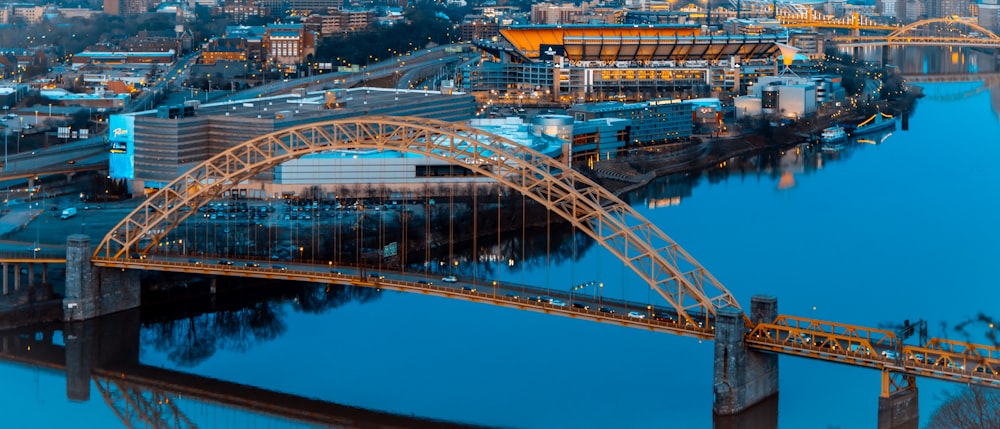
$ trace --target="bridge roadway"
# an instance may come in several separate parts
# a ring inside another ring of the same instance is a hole
[[[698,325],[680,322],[674,309],[652,307],[644,303],[610,299],[588,293],[577,293],[517,284],[460,280],[445,283],[438,277],[426,274],[300,263],[292,264],[249,266],[258,262],[233,260],[231,265],[157,255],[151,258],[138,259],[92,258],[93,266],[246,277],[281,280],[344,284],[401,291],[490,304],[518,309],[710,340],[714,338],[714,320],[709,314],[692,314]],[[753,325],[747,320],[748,333],[744,342],[752,349],[858,366],[898,373],[987,386],[1000,387],[1000,348],[935,339],[922,346],[904,345],[893,332],[853,325],[782,315],[772,322]]]
[[[1000,41],[992,39],[968,38],[953,38],[909,36],[898,39],[890,39],[884,36],[858,36],[856,37],[834,37],[833,40],[840,47],[890,46],[925,46],[948,47],[975,47],[1000,49]]]
[[[903,76],[908,83],[937,83],[960,82],[982,82],[986,84],[994,84],[1000,82],[1000,72],[992,72],[990,73],[961,73],[939,74],[929,74],[925,75],[917,74],[912,75],[908,74]]]
[[[482,427],[372,410],[344,405],[145,365],[135,362],[111,362],[99,363],[86,374],[93,380],[104,400],[124,422],[126,427],[147,427],[129,423],[146,423],[151,427],[182,427],[172,425],[161,426],[154,423],[170,411],[180,420],[192,423],[189,417],[184,415],[178,400],[201,401],[326,427],[351,428],[422,428],[467,429]],[[69,338],[73,335],[63,331],[64,324],[51,324],[39,329],[22,329],[0,332],[0,360],[35,368],[44,368],[55,373],[65,372],[67,378],[72,377],[70,346],[56,344],[54,333],[62,332],[65,341],[83,340],[82,350],[98,350],[96,343],[107,346],[128,356],[138,356],[138,350],[119,350],[139,346],[138,338],[123,339],[102,331],[122,331],[120,325],[111,329],[101,326],[113,323],[138,324],[138,317],[115,317],[110,320],[97,320],[81,322],[85,328],[76,331],[89,332],[81,338]],[[138,326],[123,329],[138,335]],[[127,421],[130,414],[137,418],[139,422]],[[149,401],[149,397],[163,398],[165,401]],[[100,356],[87,356],[95,360],[102,360]],[[198,427],[195,423],[187,427]]]

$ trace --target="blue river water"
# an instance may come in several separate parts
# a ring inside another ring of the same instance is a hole
[[[975,83],[930,84],[909,119],[909,130],[850,144],[840,153],[823,153],[813,148],[794,148],[773,156],[731,161],[714,173],[667,178],[628,196],[633,205],[710,270],[746,307],[755,293],[778,296],[780,313],[876,327],[897,325],[904,320],[927,320],[931,337],[982,339],[986,327],[972,323],[961,333],[952,327],[981,313],[996,312],[1000,231],[1000,171],[995,167],[1000,155],[1000,96],[997,89],[981,91]],[[213,344],[211,352],[191,363],[152,340],[154,328],[144,327],[140,360],[146,364],[353,406],[486,426],[526,428],[712,428],[712,342],[467,302],[385,291],[374,299],[354,300],[324,312],[304,312],[302,302],[290,301],[275,306],[278,336],[254,331]],[[880,383],[879,372],[785,356],[780,358],[780,390],[777,421],[780,428],[869,428],[875,425]],[[6,427],[122,427],[121,419],[95,392],[87,403],[66,400],[66,380],[59,372],[6,363],[0,364],[0,407]],[[550,265],[498,267],[500,279],[563,289],[590,281],[604,282],[604,288],[586,287],[579,292],[653,303],[650,293],[607,252],[589,245],[579,257]],[[183,413],[200,427],[303,427],[298,423],[176,397]],[[960,386],[918,378],[921,421],[925,424],[945,391]]]

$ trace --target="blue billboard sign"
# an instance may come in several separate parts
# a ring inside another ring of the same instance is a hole
[[[134,115],[111,115],[109,119],[109,174],[111,178],[133,180],[134,178]]]

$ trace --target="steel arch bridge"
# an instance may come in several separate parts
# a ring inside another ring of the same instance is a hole
[[[737,301],[729,291],[675,242],[626,203],[589,179],[556,160],[506,139],[468,126],[421,118],[399,117],[366,117],[308,124],[276,132],[247,141],[213,157],[191,169],[148,198],[109,232],[95,249],[94,260],[127,262],[132,257],[146,254],[174,228],[204,205],[245,180],[287,161],[311,154],[340,149],[369,149],[411,153],[474,169],[479,173],[513,189],[534,200],[586,233],[624,262],[677,311],[679,317],[692,325],[697,323],[690,314],[715,315],[717,309],[728,307],[739,308]]]
[[[989,30],[968,19],[952,17],[945,17],[918,21],[899,28],[886,36],[864,36],[836,37],[832,39],[842,45],[877,45],[900,46],[928,46],[1000,48],[1000,37]],[[965,28],[968,32],[952,36],[948,35],[930,35],[925,33],[935,24],[944,24],[948,26],[958,25]],[[973,37],[972,33],[980,33]]]

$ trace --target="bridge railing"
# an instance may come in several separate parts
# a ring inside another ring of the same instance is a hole
[[[971,383],[1000,387],[1000,347],[941,339],[932,339],[924,346],[902,344],[892,331],[783,315],[771,323],[760,323],[751,330],[747,337],[747,344],[757,349],[839,362],[849,362],[853,364],[954,381],[958,380]]]
[[[284,280],[325,282],[338,281],[359,286],[402,290],[425,294],[429,292],[450,297],[474,298],[502,303],[543,308],[548,311],[570,314],[585,314],[595,319],[614,320],[630,325],[661,326],[676,332],[708,339],[714,337],[714,325],[708,315],[693,313],[699,316],[696,325],[689,323],[679,323],[681,319],[673,309],[665,304],[661,308],[649,304],[557,289],[540,287],[510,282],[487,282],[462,280],[456,283],[434,284],[442,278],[431,273],[398,271],[381,269],[376,266],[364,267],[315,264],[263,264],[257,267],[238,264],[252,261],[234,261],[233,265],[173,260],[155,257],[125,259],[104,257],[92,257],[92,262],[99,266],[159,270],[179,272],[195,272],[218,275],[243,275],[250,277]],[[558,306],[540,298],[544,296],[565,302],[565,306]],[[636,311],[645,316],[642,320],[628,316],[628,311]],[[383,278],[385,274],[410,279],[402,280]],[[600,306],[606,306],[619,312],[602,312]],[[474,285],[475,290],[463,290],[465,285]],[[573,307],[574,303],[586,304],[587,308]],[[345,270],[357,271],[357,274],[345,273]]]
[[[65,261],[66,256],[65,252],[59,253],[60,252],[24,250],[26,251],[4,251],[0,252],[0,262],[30,262],[35,259],[39,262],[50,262],[60,260]]]
[[[819,352],[840,355],[869,363],[871,367],[881,361],[883,357],[889,355],[887,351],[899,351],[900,345],[893,332],[879,329],[784,315],[780,315],[772,323],[761,323],[755,326],[748,335],[748,342],[752,342],[778,352],[789,349],[805,352]]]

